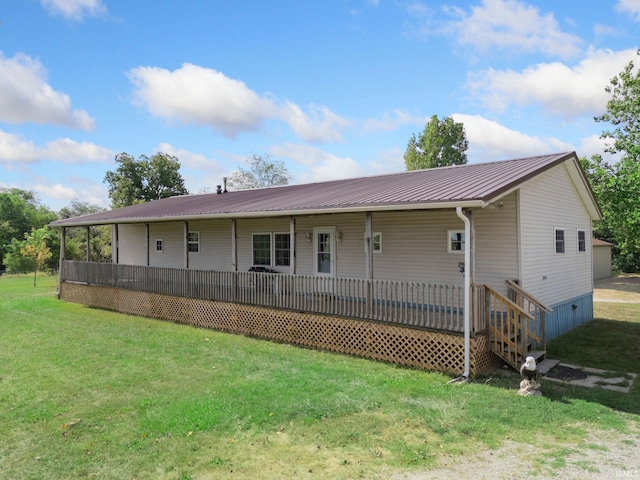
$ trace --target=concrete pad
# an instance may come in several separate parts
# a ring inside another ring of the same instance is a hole
[[[623,393],[629,393],[637,377],[636,373],[627,373],[626,376],[611,376],[617,373],[599,369],[578,366],[560,363],[561,366],[574,369],[582,372],[586,374],[586,378],[571,380],[565,380],[553,378],[546,376],[542,378],[545,380],[560,383],[567,384],[589,388],[600,388]],[[626,385],[621,385],[625,383],[626,381]]]

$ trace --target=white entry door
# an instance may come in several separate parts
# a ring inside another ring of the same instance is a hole
[[[324,227],[322,228],[314,228],[314,275],[331,277],[335,276],[335,227]]]

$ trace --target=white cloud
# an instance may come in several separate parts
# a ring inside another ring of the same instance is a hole
[[[47,143],[42,153],[43,158],[54,160],[58,160],[64,163],[77,164],[75,163],[97,162],[108,161],[114,157],[116,153],[112,150],[87,142],[81,142],[79,143],[68,138],[55,140]]]
[[[44,160],[54,160],[70,164],[79,164],[89,162],[107,161],[116,154],[112,150],[87,142],[78,143],[68,138],[60,139],[49,142],[43,147],[35,145],[33,142],[24,140],[20,136],[0,130],[0,162],[11,164],[20,163],[29,163]]]
[[[470,46],[484,53],[497,49],[514,51],[520,53],[541,53],[562,58],[570,58],[579,54],[581,41],[579,37],[562,31],[557,21],[552,13],[543,14],[535,7],[516,0],[483,0],[479,6],[472,7],[469,13],[458,7],[447,7],[445,11],[457,18],[446,26],[445,30],[455,35],[459,44]]]
[[[244,83],[230,78],[215,70],[186,63],[179,69],[172,71],[156,67],[140,67],[132,69],[129,73],[129,79],[135,86],[134,101],[155,116],[169,120],[176,120],[185,124],[205,125],[229,138],[235,138],[239,133],[261,130],[267,120],[282,120],[289,124],[298,136],[307,141],[317,142],[341,140],[340,130],[349,124],[325,107],[311,106],[312,115],[305,114],[297,105],[290,102],[279,104],[271,96],[257,94]]]
[[[616,5],[616,9],[624,13],[629,13],[633,17],[635,21],[640,21],[640,0],[618,0]]]
[[[17,54],[14,58],[7,59],[0,53],[0,107],[0,121],[16,124],[30,122],[41,124],[55,124],[83,130],[93,130],[95,121],[83,110],[71,110],[71,101],[68,95],[54,90],[46,81],[46,71],[40,62],[22,54]]]
[[[348,126],[350,123],[332,112],[327,107],[310,105],[311,116],[306,114],[296,105],[290,102],[286,102],[285,106],[281,110],[281,116],[283,120],[287,122],[298,136],[303,140],[314,143],[319,143],[331,141],[343,141],[340,131]]]
[[[33,162],[39,159],[39,150],[32,142],[24,140],[18,136],[0,130],[0,162],[15,163]]]
[[[597,115],[605,110],[609,95],[604,90],[611,78],[622,70],[635,54],[634,50],[613,51],[589,49],[584,59],[574,66],[570,66],[557,62],[539,64],[519,72],[509,70],[503,71],[491,69],[470,74],[467,85],[473,97],[478,98],[485,107],[493,111],[501,112],[511,105],[519,106],[540,105],[543,110],[567,119],[583,115]]]
[[[384,114],[381,118],[367,119],[363,125],[363,131],[366,133],[373,133],[393,131],[407,124],[412,124],[424,126],[427,120],[424,116],[418,117],[401,110],[394,110],[393,112]]]
[[[62,16],[70,20],[81,21],[86,17],[99,16],[105,14],[107,10],[106,7],[101,0],[40,0],[43,7],[53,14]]]
[[[477,115],[453,114],[452,118],[457,122],[463,123],[469,144],[468,159],[473,162],[497,160],[507,158],[514,158],[556,152],[571,151],[576,148],[572,145],[552,137],[542,139],[536,136],[531,136],[508,128],[496,122]]]
[[[271,148],[271,152],[274,156],[282,158],[287,158],[304,166],[304,173],[295,179],[299,183],[305,183],[350,178],[365,175],[365,171],[356,161],[349,157],[341,158],[312,146],[297,144],[286,143],[279,146],[275,146]]]

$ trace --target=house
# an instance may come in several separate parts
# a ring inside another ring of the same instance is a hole
[[[615,244],[594,238],[592,241],[593,249],[593,279],[596,280],[612,277],[612,248]]]
[[[546,342],[593,318],[592,222],[602,216],[574,152],[533,157],[298,185],[175,197],[51,223],[62,228],[63,245],[66,229],[112,225],[112,264],[67,261],[61,247],[59,296],[63,299],[105,308],[317,348],[466,376],[476,374],[503,360],[514,366],[533,353],[542,361]]]

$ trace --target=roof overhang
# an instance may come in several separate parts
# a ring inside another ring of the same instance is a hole
[[[100,221],[92,220],[82,221],[77,218],[73,221],[65,222],[66,218],[50,223],[54,227],[85,227],[103,225],[155,223],[168,222],[198,221],[215,219],[264,218],[308,216],[333,214],[402,211],[435,210],[450,209],[454,210],[458,207],[469,209],[485,208],[496,200],[491,199],[491,203],[481,200],[470,200],[462,202],[446,202],[411,204],[388,204],[376,206],[356,206],[340,208],[312,209],[307,209],[280,211],[241,212],[229,212],[213,214],[172,215],[147,217],[141,216]]]

